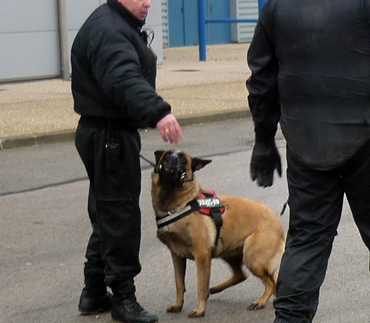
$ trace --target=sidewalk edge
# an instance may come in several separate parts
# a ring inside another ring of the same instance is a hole
[[[67,130],[29,135],[8,137],[0,138],[0,150],[25,147],[46,144],[69,141],[73,141],[75,136],[75,129],[71,130]],[[232,110],[185,116],[178,116],[177,119],[181,126],[185,126],[222,121],[233,119],[237,119],[246,118],[252,116],[248,108],[242,109]]]

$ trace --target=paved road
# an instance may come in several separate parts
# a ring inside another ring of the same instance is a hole
[[[86,212],[86,203],[88,184],[82,165],[72,143],[57,144],[0,151],[0,313],[0,323],[29,323],[42,322],[69,323],[112,322],[108,313],[97,317],[81,317],[76,308],[83,281],[82,268],[85,247],[90,230]],[[204,188],[213,188],[216,192],[245,196],[265,202],[278,214],[287,197],[285,174],[282,179],[278,179],[272,188],[266,189],[259,188],[250,181],[248,168],[253,139],[253,128],[250,118],[211,124],[183,127],[185,139],[178,147],[193,155],[210,158],[214,161],[196,175]],[[342,220],[334,247],[326,280],[322,289],[320,307],[314,323],[370,323],[368,255],[353,224],[347,205],[345,205]],[[138,299],[149,310],[159,315],[160,322],[166,323],[175,322],[184,323],[190,320],[186,315],[196,306],[196,286],[194,262],[189,262],[187,278],[187,291],[183,312],[179,314],[165,314],[165,308],[174,300],[175,292],[172,267],[169,251],[156,239],[156,229],[150,199],[150,177],[151,167],[143,160],[143,179],[141,205],[143,216],[143,233],[141,259],[144,269],[136,280]],[[273,321],[274,314],[271,300],[264,310],[249,312],[247,308],[248,304],[259,297],[262,292],[262,284],[252,275],[247,281],[224,292],[210,297],[206,318],[198,319],[204,323],[239,322],[268,323]],[[152,160],[155,149],[167,149],[169,145],[162,143],[156,131],[142,132],[144,156]],[[229,270],[220,260],[214,260],[212,270],[211,284],[229,277]],[[278,146],[284,156],[284,141],[279,134]],[[287,228],[288,211],[280,219]]]

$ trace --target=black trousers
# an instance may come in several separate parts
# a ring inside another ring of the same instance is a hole
[[[86,169],[90,182],[90,188],[88,202],[88,211],[93,230],[87,246],[86,256],[87,260],[84,269],[85,276],[101,274],[105,279],[106,285],[110,286],[114,283],[133,279],[140,271],[139,253],[141,236],[141,215],[139,205],[139,199],[141,187],[141,172],[139,155],[141,148],[141,140],[138,132],[112,129],[104,124],[91,126],[81,119],[76,132],[75,144]]]
[[[275,323],[305,323],[312,322],[318,306],[319,291],[325,276],[334,238],[335,238],[342,211],[343,199],[345,194],[349,203],[354,219],[365,245],[370,250],[370,140],[348,161],[340,167],[331,170],[321,171],[308,168],[297,160],[287,148],[287,158],[288,166],[287,175],[289,191],[290,220],[287,241],[286,250],[283,256],[277,286],[277,297],[274,301],[276,316]]]

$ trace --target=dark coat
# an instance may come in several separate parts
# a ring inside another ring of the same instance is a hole
[[[74,99],[74,108],[77,113],[83,116],[111,118],[120,118],[119,123],[130,128],[138,128],[155,127],[158,121],[171,112],[171,107],[155,92],[156,66],[156,57],[143,39],[141,29],[144,22],[138,19],[115,0],[108,0],[108,3],[97,8],[86,21],[79,31],[74,41],[71,53],[72,75],[72,91]]]
[[[279,121],[289,149],[301,162],[318,169],[328,169],[341,165],[357,152],[362,145],[370,139],[370,0],[268,0],[262,10],[248,54],[248,62],[252,74],[246,85],[249,91],[249,103],[256,127],[256,139],[260,141],[272,141]]]

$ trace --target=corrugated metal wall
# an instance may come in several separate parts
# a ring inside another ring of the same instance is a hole
[[[168,14],[168,4],[167,0],[162,0],[161,3],[161,12],[162,28],[162,32],[163,48],[165,48],[169,47],[169,33]]]
[[[258,19],[258,1],[254,0],[232,0],[231,3],[231,12],[232,18],[243,19]],[[232,25],[232,41],[239,43],[250,42],[252,39],[256,23],[240,23]]]

